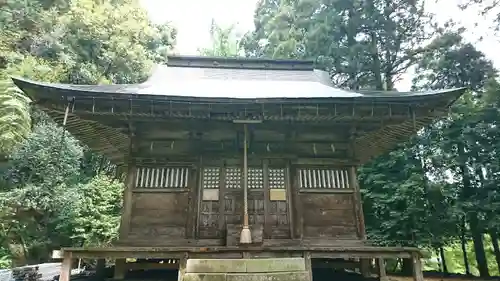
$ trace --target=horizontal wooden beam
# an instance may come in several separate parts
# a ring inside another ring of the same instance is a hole
[[[242,252],[241,247],[237,246],[233,247],[227,246],[199,247],[185,247],[181,246],[171,247],[119,247],[99,248],[63,248],[63,253],[70,253],[73,258],[98,258],[102,257],[117,258],[172,258],[170,259],[180,258],[191,253],[235,253]],[[243,249],[247,252],[295,252],[310,251],[313,258],[394,258],[398,257],[403,258],[408,258],[415,254],[421,256],[420,250],[416,248],[390,247],[356,246],[337,247],[319,246],[303,247],[305,246],[293,246],[287,247],[279,246],[273,247],[253,246]]]
[[[413,105],[369,104],[354,103],[348,104],[312,104],[307,105],[293,104],[275,104],[265,105],[261,104],[221,105],[216,104],[210,105],[205,105],[186,103],[176,104],[168,103],[164,104],[144,103],[134,106],[132,100],[110,100],[107,105],[96,105],[95,99],[84,102],[76,101],[72,113],[82,116],[122,116],[132,119],[136,117],[146,117],[154,119],[174,118],[210,120],[223,120],[230,121],[243,118],[271,121],[331,121],[335,120],[358,121],[380,120],[384,119],[404,121],[414,117],[431,116],[435,114],[430,108]],[[60,111],[64,111],[64,105],[40,100],[38,104]]]
[[[220,165],[224,160],[222,159],[241,159],[241,155],[239,154],[218,153],[210,154],[207,153],[203,155],[171,155],[163,157],[148,157],[135,155],[133,159],[137,163],[143,165],[150,166],[163,165],[167,164],[169,165],[177,163],[182,164],[193,164],[199,162],[199,156],[203,157],[203,161],[208,164],[211,163],[215,165]],[[360,164],[354,159],[350,159],[347,157],[315,157],[311,155],[307,155],[300,157],[295,154],[282,154],[268,153],[270,154],[260,155],[258,159],[268,159],[272,161],[291,161],[292,165],[315,166],[340,166],[344,167],[349,166],[357,166]],[[248,160],[251,161],[252,157]]]
[[[218,149],[209,149],[201,147],[189,147],[191,148],[186,148],[168,151],[155,150],[153,151],[146,149],[140,150],[131,156],[136,159],[141,158],[155,159],[159,162],[164,162],[160,159],[170,160],[167,159],[178,159],[182,158],[186,159],[197,159],[197,157],[201,156],[209,158],[234,159],[241,159],[241,152],[236,148],[226,147]],[[311,148],[310,151],[288,148],[284,149],[268,151],[264,149],[255,150],[257,149],[249,150],[249,158],[266,158],[271,159],[275,158],[280,159],[315,158],[335,158],[340,159],[349,157],[346,151],[340,150],[336,150],[335,152],[319,150],[315,154]]]
[[[183,146],[218,147],[225,149],[238,148],[242,148],[243,146],[242,140],[232,139],[218,140],[214,141],[210,140],[182,139],[171,139],[148,140],[140,139],[137,144],[139,150],[144,149],[152,151],[159,149],[175,149],[176,146]],[[310,149],[314,149],[314,145],[319,149],[323,149],[332,150],[332,154],[336,150],[346,150],[349,148],[349,144],[340,142],[330,141],[284,141],[274,141],[272,140],[268,141],[261,140],[257,141],[251,141],[249,144],[249,149],[255,148],[259,148],[270,152],[274,150],[281,151],[280,147],[293,147],[291,148],[300,147]]]

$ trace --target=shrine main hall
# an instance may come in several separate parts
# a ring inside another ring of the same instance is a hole
[[[14,83],[31,98],[36,106],[44,111],[80,141],[95,152],[103,155],[126,173],[119,238],[113,245],[106,247],[62,247],[63,265],[59,281],[68,281],[73,260],[80,258],[115,261],[114,280],[126,279],[133,271],[172,268],[179,269],[179,281],[312,280],[312,270],[317,267],[358,268],[364,276],[370,275],[372,265],[376,265],[379,278],[386,280],[385,259],[401,258],[412,260],[414,281],[422,281],[421,251],[417,248],[376,246],[367,239],[360,192],[356,174],[357,168],[415,135],[421,128],[446,115],[451,104],[462,95],[465,89],[456,89],[421,92],[348,91],[334,87],[327,72],[316,69],[311,61],[172,56],[164,66],[156,66],[151,77],[145,83],[126,85],[77,85],[48,83],[15,78]]]

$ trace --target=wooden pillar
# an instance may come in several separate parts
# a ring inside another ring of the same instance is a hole
[[[203,197],[203,172],[204,174],[203,158],[204,157],[200,156],[198,164],[197,189],[197,193],[196,212],[196,216],[194,226],[195,227],[194,234],[194,238],[197,239],[199,238],[200,216],[201,210],[201,205]],[[221,195],[219,191],[219,201]]]
[[[63,254],[63,260],[61,266],[61,272],[59,277],[59,281],[69,281],[71,276],[72,262],[72,257],[71,252],[64,251]]]
[[[178,281],[182,281],[184,276],[186,272],[186,268],[187,264],[188,256],[186,253],[179,261],[178,279]]]
[[[125,187],[123,195],[123,206],[121,220],[119,235],[119,239],[126,239],[130,230],[130,223],[132,212],[132,199],[133,189],[135,185],[136,174],[137,170],[135,165],[132,161],[128,163],[127,175],[125,183]]]
[[[114,279],[117,280],[121,280],[125,279],[126,269],[126,260],[124,259],[116,259],[115,262],[114,275]]]
[[[96,270],[96,279],[99,280],[105,280],[105,271],[106,263],[105,259],[97,259]]]
[[[421,259],[418,253],[413,253],[412,255],[413,273],[413,280],[416,281],[424,281],[422,267]]]
[[[309,252],[304,252],[305,266],[305,268],[309,275],[309,277],[308,281],[312,281],[313,280],[312,271],[312,266],[311,253]]]
[[[304,239],[303,238],[304,221],[302,203],[300,193],[298,174],[300,171],[295,167],[291,173],[291,187],[293,198],[292,196],[293,205],[295,213],[295,237],[292,238]]]
[[[356,166],[351,166],[348,171],[349,173],[349,181],[350,185],[354,192],[353,197],[355,212],[357,223],[357,227],[358,237],[363,240],[366,240],[366,232],[365,228],[364,215],[363,211],[360,191],[356,173]]]
[[[271,237],[272,226],[270,224],[271,219],[270,212],[270,198],[269,177],[269,161],[270,160],[267,159],[263,160],[263,181],[264,203],[264,229],[263,227],[264,233],[264,238],[267,238],[266,239]]]
[[[370,277],[371,275],[371,259],[363,258],[364,259],[360,259],[360,269],[362,276],[366,277]]]
[[[198,175],[201,174],[198,167],[193,167],[189,169],[189,171],[188,190],[188,200],[187,215],[188,215],[186,223],[186,238],[195,239],[196,231],[196,218],[197,210],[196,210],[198,199],[197,185]]]
[[[295,225],[294,221],[295,217],[293,197],[292,192],[293,194],[293,190],[291,184],[291,164],[289,160],[288,159],[286,163],[285,176],[285,188],[287,205],[288,213],[288,217],[290,236],[292,239],[296,237],[295,229]]]
[[[389,280],[386,273],[386,269],[385,260],[382,258],[378,258],[376,259],[378,272],[379,278],[380,281],[387,281]]]
[[[351,166],[348,171],[349,175],[349,181],[350,187],[354,190],[353,197],[354,205],[356,220],[357,231],[359,239],[366,240],[366,232],[365,227],[364,216],[360,191],[359,186],[357,179],[356,168],[355,166]],[[360,259],[360,269],[363,276],[366,277],[370,276],[370,265],[371,259]]]
[[[226,176],[226,163],[224,160],[220,166],[219,177],[218,199],[219,205],[218,215],[219,213],[219,220],[218,222],[219,226],[219,230],[221,234],[226,232],[227,227],[225,213],[225,200],[226,188],[226,184],[224,180]],[[203,185],[199,188],[203,189]]]

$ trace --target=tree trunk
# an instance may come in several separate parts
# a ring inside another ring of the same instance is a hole
[[[384,88],[381,72],[381,64],[379,56],[377,42],[378,40],[375,31],[372,31],[370,36],[371,38],[371,54],[373,62],[372,70],[374,74],[375,84],[375,89],[383,92]]]
[[[466,245],[467,241],[466,240],[466,234],[465,215],[462,221],[461,234],[460,241],[461,239],[461,246],[463,254],[463,258],[464,262],[465,270],[466,275],[471,275],[469,262],[468,261],[468,257]]]
[[[498,233],[497,235],[496,231],[490,231],[490,236],[492,241],[492,245],[494,250],[494,253],[496,260],[498,270],[500,273],[500,250],[498,240]]]
[[[439,247],[439,252],[441,259],[442,267],[442,271],[444,274],[448,274],[449,273],[448,270],[446,262],[444,250],[442,246]]]
[[[483,234],[479,226],[479,222],[476,212],[469,214],[469,219],[474,247],[474,252],[475,250],[477,264],[480,275],[480,277],[489,277],[489,273],[486,256],[484,248]]]
[[[479,221],[477,212],[473,209],[466,209],[465,212],[467,213],[470,226],[471,235],[473,240],[475,254],[479,272],[481,277],[488,277],[489,275],[486,256],[484,248],[483,236],[483,232],[479,225]],[[463,189],[461,193],[461,197],[464,201],[474,195],[474,191],[471,182],[471,177],[469,173],[468,166],[468,157],[467,153],[465,149],[465,143],[458,142],[458,156],[460,164],[459,166],[462,178]]]
[[[349,70],[349,88],[352,90],[359,90],[359,82],[357,81],[358,67],[356,55],[355,51],[355,47],[357,43],[356,38],[357,33],[355,19],[355,9],[352,2],[348,9],[347,33],[347,43],[349,47],[349,59],[350,59],[348,68]]]

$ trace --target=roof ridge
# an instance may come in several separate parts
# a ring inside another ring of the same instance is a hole
[[[173,67],[183,67],[210,68],[221,69],[225,68],[234,69],[254,69],[285,70],[314,70],[314,60],[303,60],[281,59],[258,58],[236,57],[219,57],[197,56],[168,56],[167,65]]]

